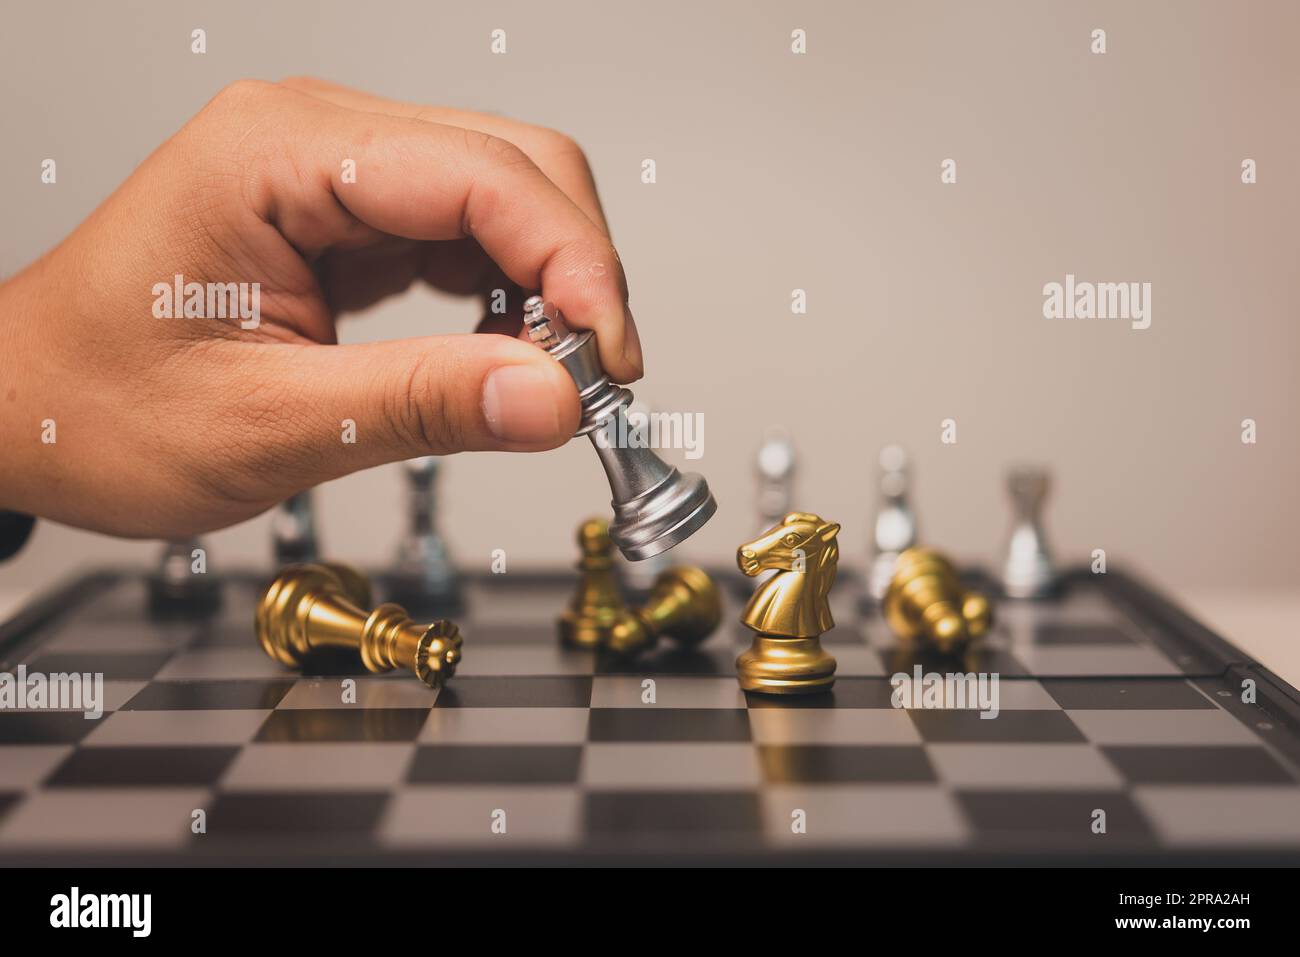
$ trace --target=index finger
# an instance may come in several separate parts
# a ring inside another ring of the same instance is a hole
[[[400,116],[480,131],[506,140],[517,146],[605,233],[609,232],[590,167],[580,147],[570,138],[556,131],[493,114],[445,107],[425,106],[382,97],[314,77],[298,76],[279,81],[284,86],[350,109]]]
[[[642,374],[640,349],[626,295],[623,268],[607,235],[514,144],[482,132],[410,118],[352,110],[271,84],[257,84],[248,94],[259,120],[273,113],[279,134],[263,144],[251,173],[258,183],[251,192],[260,215],[299,247],[345,240],[355,233],[355,220],[387,234],[418,240],[475,239],[513,282],[525,289],[540,290],[562,310],[571,325],[595,331],[603,368],[617,381],[632,381]],[[341,206],[351,217],[326,215]]]

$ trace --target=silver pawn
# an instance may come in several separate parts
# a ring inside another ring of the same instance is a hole
[[[872,543],[872,558],[868,571],[867,589],[870,595],[878,601],[883,600],[891,582],[899,555],[918,542],[918,526],[916,516],[908,498],[910,479],[906,450],[897,445],[888,445],[881,450],[879,457],[880,474],[879,479],[880,503],[875,522]]]
[[[436,485],[440,464],[437,456],[422,456],[401,463],[408,485],[408,509],[410,524],[397,549],[396,564],[392,577],[391,597],[413,614],[450,613],[464,606],[460,577],[436,524]]]
[[[1014,598],[1038,598],[1050,593],[1056,581],[1055,567],[1047,545],[1042,523],[1043,506],[1050,488],[1050,476],[1044,468],[1022,467],[1009,471],[1007,485],[1012,500],[1015,516],[1003,572],[1003,586],[1006,596]]]
[[[277,565],[301,562],[316,562],[319,558],[320,550],[315,525],[312,492],[308,489],[296,493],[277,507],[272,517],[272,534],[274,559]]]
[[[793,510],[794,486],[797,464],[797,455],[792,439],[784,429],[775,426],[767,431],[757,453],[755,464],[758,481],[757,498],[757,509],[761,529],[765,530],[781,522],[785,515]]]

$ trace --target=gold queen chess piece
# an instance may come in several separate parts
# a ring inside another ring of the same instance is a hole
[[[736,664],[742,690],[776,694],[800,694],[826,691],[832,686],[837,663],[821,646],[820,635],[834,627],[828,596],[837,574],[839,525],[810,513],[792,512],[757,539],[739,547],[736,559],[742,572],[752,578],[772,568],[778,572],[761,584],[751,597],[740,620],[755,633],[751,647],[738,657]]]
[[[370,586],[363,575],[345,566],[332,564],[296,564],[282,569],[258,602],[255,621],[256,633],[263,650],[275,660],[291,668],[303,665],[315,651],[332,648],[355,650],[367,671],[384,672],[400,667],[409,670],[432,688],[440,688],[453,675],[461,657],[462,638],[456,625],[444,618],[427,625],[414,623],[400,606],[386,602],[370,611]]]
[[[986,634],[992,623],[992,607],[985,596],[964,586],[948,558],[933,549],[914,547],[903,551],[897,559],[895,572],[883,601],[883,613],[891,629],[904,641],[927,644],[944,654],[961,654],[972,643]]]
[[[688,538],[713,516],[717,505],[702,475],[682,472],[664,462],[650,448],[622,447],[615,441],[603,441],[601,433],[610,434],[610,426],[624,420],[633,397],[630,391],[613,383],[600,365],[594,334],[588,330],[573,332],[567,327],[559,310],[540,296],[531,296],[524,304],[524,326],[530,340],[562,364],[577,385],[582,413],[577,435],[588,435],[603,466],[613,494],[614,519],[609,532],[612,540],[626,559],[638,561],[656,556]]]

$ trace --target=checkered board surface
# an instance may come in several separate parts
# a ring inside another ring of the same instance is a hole
[[[1192,855],[1251,860],[1300,856],[1300,775],[1295,692],[1129,578],[1073,574],[1059,599],[1041,602],[999,602],[997,627],[982,649],[964,662],[922,659],[925,670],[998,672],[1001,715],[988,721],[973,710],[898,710],[891,706],[890,674],[913,668],[842,568],[833,603],[837,627],[822,640],[840,663],[833,693],[806,698],[747,697],[738,690],[733,659],[749,640],[736,618],[744,596],[728,587],[725,625],[693,652],[667,648],[633,663],[557,646],[553,622],[574,586],[572,574],[490,577],[470,585],[464,663],[448,687],[436,694],[405,674],[356,676],[357,703],[344,703],[341,677],[286,672],[259,650],[250,627],[258,584],[250,577],[225,582],[223,609],[209,621],[151,621],[142,579],[128,575],[93,575],[56,596],[57,617],[33,616],[0,634],[0,670],[104,672],[108,711],[97,721],[76,713],[0,711],[0,861],[395,861],[624,859],[719,860],[729,856],[853,860],[1175,859]],[[1240,701],[1245,679],[1257,685],[1258,703]],[[1090,828],[1097,808],[1106,811],[1106,833]],[[196,809],[206,816],[206,834],[191,833]],[[791,827],[798,811],[807,823],[803,834]],[[642,699],[653,680],[654,704]]]

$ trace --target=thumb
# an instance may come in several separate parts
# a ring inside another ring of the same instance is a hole
[[[245,424],[241,449],[250,466],[275,468],[278,480],[302,487],[373,466],[424,455],[474,450],[538,451],[559,446],[572,437],[579,423],[577,387],[558,362],[531,344],[502,335],[465,334],[347,345],[239,344],[241,372],[257,378],[258,388],[249,390],[236,416]]]

